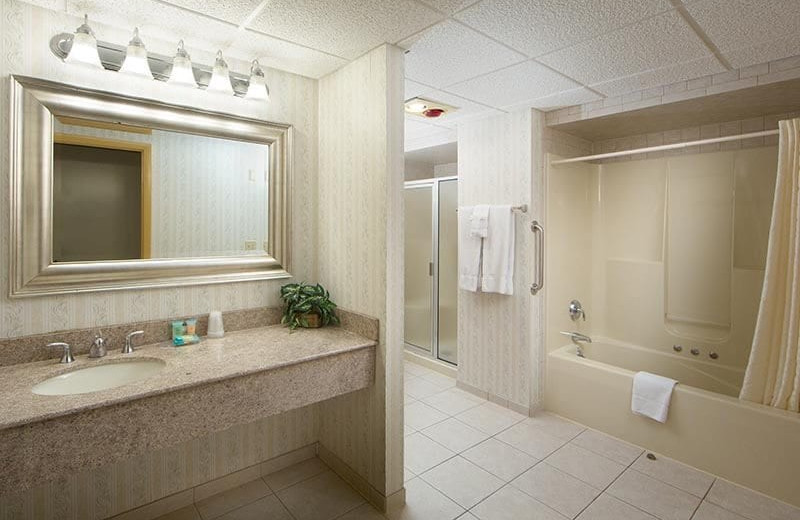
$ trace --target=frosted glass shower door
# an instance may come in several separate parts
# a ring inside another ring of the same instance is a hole
[[[405,213],[405,342],[433,354],[433,346],[432,269],[433,226],[431,216],[433,197],[433,187],[429,185],[404,189]]]
[[[458,184],[456,179],[439,182],[438,195],[439,224],[438,235],[438,358],[457,365],[457,271],[458,267],[457,254],[458,220],[457,216],[458,194]]]

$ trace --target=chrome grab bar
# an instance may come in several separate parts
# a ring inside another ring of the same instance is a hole
[[[531,285],[530,290],[532,295],[536,295],[544,286],[544,230],[542,226],[538,221],[535,220],[531,222],[531,230],[538,239],[536,249],[537,247],[537,279]]]

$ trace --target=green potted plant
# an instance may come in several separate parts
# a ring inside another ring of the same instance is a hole
[[[318,284],[312,285],[302,282],[283,285],[280,290],[281,297],[285,304],[284,313],[281,322],[288,325],[289,329],[294,330],[298,327],[309,328],[315,328],[339,323],[339,319],[335,314],[336,304],[331,301],[329,292]]]

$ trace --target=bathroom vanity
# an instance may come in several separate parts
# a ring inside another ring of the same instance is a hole
[[[219,431],[368,387],[374,382],[377,322],[358,316],[369,327],[358,330],[371,338],[347,330],[354,320],[344,319],[344,326],[290,331],[280,324],[237,331],[218,339],[206,339],[196,345],[175,348],[169,341],[140,346],[132,354],[123,354],[114,347],[105,358],[93,359],[79,354],[73,363],[62,364],[56,359],[0,367],[0,378],[7,390],[0,399],[0,483],[5,493],[27,489],[39,483],[132,457],[206,434]],[[160,367],[147,377],[125,385],[99,391],[66,395],[38,395],[32,391],[35,386],[55,376],[91,367],[146,361]]]

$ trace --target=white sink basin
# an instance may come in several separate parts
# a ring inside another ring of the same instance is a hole
[[[161,371],[165,366],[165,362],[157,359],[139,359],[84,368],[50,378],[34,386],[32,392],[39,395],[68,395],[89,393],[114,388],[145,379]]]

